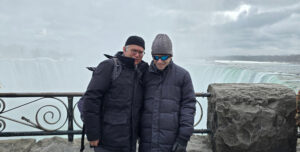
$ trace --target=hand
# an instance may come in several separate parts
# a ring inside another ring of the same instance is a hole
[[[172,152],[186,152],[186,146],[181,145],[179,142],[175,142],[172,148]]]
[[[90,143],[90,147],[97,147],[99,143],[99,139],[94,141],[89,141]]]

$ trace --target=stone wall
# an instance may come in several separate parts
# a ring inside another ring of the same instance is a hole
[[[294,116],[295,116],[295,99],[296,95],[294,91],[281,85],[273,84],[210,84],[208,90],[212,95],[208,100],[208,117],[207,128],[212,130],[211,138],[213,151],[218,152],[296,152],[296,133],[297,133]]]

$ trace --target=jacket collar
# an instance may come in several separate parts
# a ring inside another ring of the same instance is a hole
[[[135,63],[134,65],[135,60],[132,58],[124,56],[122,51],[118,52],[117,52],[115,56],[116,57],[120,60],[122,64],[129,68],[135,68]]]

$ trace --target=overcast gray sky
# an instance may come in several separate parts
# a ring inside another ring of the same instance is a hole
[[[121,49],[125,41],[129,35],[138,35],[143,37],[146,42],[146,51],[149,57],[151,49],[151,44],[156,34],[160,33],[164,33],[168,34],[173,42],[173,48],[175,56],[179,57],[194,58],[209,56],[222,55],[273,55],[300,54],[300,0],[251,0],[247,1],[235,0],[0,0],[0,57],[7,56],[34,54],[50,54],[78,56],[90,53],[89,54],[114,52]]]

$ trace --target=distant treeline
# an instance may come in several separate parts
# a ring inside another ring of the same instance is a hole
[[[249,61],[253,61],[270,62],[285,62],[300,63],[300,54],[296,54],[298,55],[287,55],[281,56],[277,55],[273,55],[255,56],[228,56],[218,57],[214,57],[211,59],[224,60],[232,60]]]

